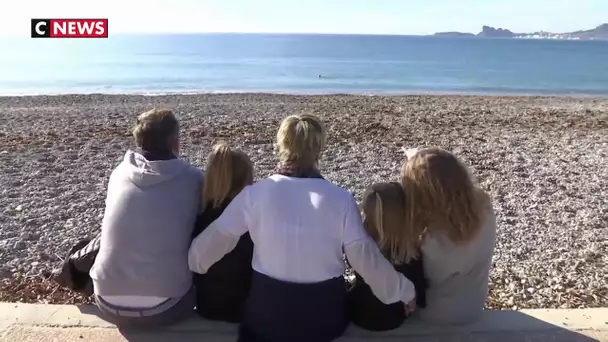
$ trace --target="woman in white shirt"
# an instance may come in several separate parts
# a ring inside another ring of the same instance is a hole
[[[316,166],[324,148],[326,136],[323,124],[312,115],[289,116],[281,123],[277,136],[280,158],[278,169],[275,174],[246,188],[231,202],[222,215],[194,240],[189,252],[189,266],[195,272],[204,273],[216,262],[233,249],[243,234],[249,232],[254,244],[253,262],[254,276],[239,335],[239,341],[299,342],[316,342],[331,341],[342,334],[348,324],[346,308],[346,291],[343,275],[345,268],[343,252],[357,273],[361,275],[377,297],[384,303],[411,302],[415,295],[414,286],[383,257],[376,244],[364,230],[359,210],[354,198],[348,191],[322,178]]]

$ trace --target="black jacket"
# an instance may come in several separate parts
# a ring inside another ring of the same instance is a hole
[[[89,296],[93,294],[93,287],[89,272],[93,265],[96,257],[99,251],[100,243],[100,233],[94,239],[84,239],[79,241],[71,248],[63,262],[61,269],[54,272],[54,279],[57,283],[74,291]]]
[[[367,330],[378,331],[390,330],[398,328],[406,318],[404,303],[400,302],[394,304],[386,305],[376,298],[371,289],[357,273],[356,276],[356,281],[354,286],[348,294],[348,299],[350,315],[353,323]],[[424,274],[422,257],[420,255],[419,259],[415,259],[406,264],[394,265],[395,269],[415,284],[416,296],[416,303],[418,307],[422,308],[426,307],[426,297],[425,292],[427,285]]]
[[[194,284],[197,296],[196,303],[196,310],[202,316],[208,319],[235,322],[241,322],[243,308],[251,286],[253,243],[248,233],[242,236],[234,249],[211,267],[206,274],[194,273]],[[197,218],[195,229],[193,233],[194,238],[199,235],[207,226],[220,216],[229,203],[225,203],[219,208],[214,209],[209,206]]]

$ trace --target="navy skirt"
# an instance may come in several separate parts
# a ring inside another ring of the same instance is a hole
[[[339,337],[347,328],[349,321],[347,313],[346,288],[343,277],[334,278],[323,282],[303,284],[280,281],[254,271],[251,288],[244,312],[243,321],[239,330],[239,342],[329,342]]]

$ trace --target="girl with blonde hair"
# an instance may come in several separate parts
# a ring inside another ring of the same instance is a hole
[[[385,259],[375,243],[364,230],[359,210],[351,193],[323,178],[318,168],[318,163],[326,142],[325,126],[316,118],[307,114],[287,117],[280,125],[277,136],[280,160],[278,168],[274,174],[241,191],[228,206],[222,215],[194,240],[189,252],[189,264],[191,269],[199,273],[204,273],[234,247],[241,236],[249,232],[254,243],[252,284],[244,311],[238,341],[295,342],[329,342],[341,335],[348,325],[346,290],[343,275],[345,270],[344,253],[355,270],[367,283],[375,295],[384,303],[411,302],[415,296],[414,286]]]
[[[404,275],[414,283],[416,291],[416,307],[425,308],[425,290],[426,286],[421,257],[419,253],[419,235],[411,232],[405,225],[405,207],[406,199],[403,189],[399,183],[395,182],[374,184],[367,189],[363,196],[362,208],[364,217],[364,225],[367,232],[376,242],[384,256],[391,262],[396,270]],[[355,283],[349,294],[349,304],[352,321],[359,326],[366,329],[376,331],[392,330],[398,328],[409,315],[411,310],[398,303],[387,305],[379,301],[373,294],[370,288],[357,273]]]
[[[204,274],[194,272],[194,285],[196,289],[196,310],[203,318],[233,322],[240,322],[242,312],[251,283],[252,271],[251,265],[253,246],[250,236],[247,232],[238,241],[235,248],[221,260],[208,269]],[[208,157],[201,204],[201,213],[198,215],[194,232],[194,238],[202,232],[215,220],[219,217],[233,199],[246,187],[253,183],[253,168],[250,160],[243,151],[231,149],[227,144],[222,142],[216,145]]]
[[[411,157],[404,164],[402,175],[402,184],[406,193],[406,224],[413,234],[423,234],[421,250],[424,261],[424,272],[429,283],[426,293],[427,306],[419,312],[423,319],[432,323],[444,324],[467,323],[473,321],[482,314],[488,290],[489,272],[491,267],[496,235],[496,221],[490,198],[477,186],[465,165],[453,154],[438,148],[428,148],[411,153]]]

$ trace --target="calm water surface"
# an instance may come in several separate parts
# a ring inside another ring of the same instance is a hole
[[[0,38],[0,94],[81,93],[160,93],[183,92],[252,92],[399,94],[408,93],[476,93],[571,94],[608,95],[608,41],[570,41],[392,36],[194,34],[190,35],[162,35],[116,36],[105,39],[52,39]]]

